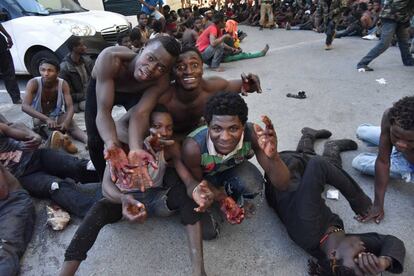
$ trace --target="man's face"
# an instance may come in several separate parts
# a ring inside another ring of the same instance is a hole
[[[241,138],[244,131],[244,127],[240,120],[238,116],[226,115],[213,115],[211,121],[209,125],[209,135],[212,141],[217,152],[224,155],[228,154],[234,150],[239,142]]]
[[[59,73],[54,65],[45,63],[44,63],[40,65],[39,70],[41,76],[44,81],[45,82],[49,83],[55,81],[57,78]]]
[[[184,16],[186,19],[190,17],[191,15],[191,11],[188,9],[186,9],[184,13]]]
[[[129,36],[126,36],[122,38],[121,46],[124,46],[130,49],[132,49],[132,43]]]
[[[196,31],[200,31],[202,28],[202,24],[203,24],[201,19],[196,19],[194,23],[194,27]]]
[[[78,54],[81,55],[86,53],[87,48],[82,39],[81,39],[78,45],[73,48],[73,51]]]
[[[180,55],[177,60],[175,72],[177,84],[185,90],[192,90],[197,88],[200,84],[202,79],[203,73],[203,63],[198,54],[192,51],[188,51]]]
[[[340,243],[336,250],[335,256],[337,260],[341,260],[343,266],[347,267],[353,270],[357,276],[363,276],[364,274],[359,268],[359,267],[355,260],[358,256],[358,254],[364,252],[366,249],[363,242],[359,238],[355,236],[346,236]]]
[[[409,152],[414,150],[414,130],[405,130],[394,123],[390,128],[390,136],[392,144],[394,145],[397,150],[403,153]]]
[[[160,135],[160,138],[165,140],[169,140],[172,138],[173,134],[173,120],[170,114],[169,113],[159,112],[154,112],[151,116],[151,127],[155,132],[155,134]],[[159,151],[163,148],[156,148],[153,150],[158,151]]]
[[[175,60],[174,59],[159,42],[153,42],[142,49],[135,63],[134,78],[138,81],[149,81],[156,80],[168,73],[171,67]]]
[[[141,27],[146,27],[148,23],[148,18],[146,14],[141,14],[139,17],[139,18],[138,22]]]

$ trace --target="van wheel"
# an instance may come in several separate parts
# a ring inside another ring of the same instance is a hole
[[[54,60],[59,63],[59,60],[57,56],[52,52],[48,50],[41,50],[33,55],[30,60],[29,69],[29,73],[34,76],[40,76],[39,69],[40,62],[44,59],[47,59]]]

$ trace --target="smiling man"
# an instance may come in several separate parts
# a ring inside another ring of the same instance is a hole
[[[262,192],[264,180],[258,168],[247,160],[256,155],[258,162],[277,189],[283,190],[287,188],[290,176],[289,171],[284,162],[279,157],[277,150],[277,140],[276,133],[270,120],[264,116],[263,121],[267,127],[263,130],[259,125],[247,124],[248,107],[239,94],[222,92],[213,96],[207,102],[204,115],[207,125],[194,130],[183,143],[182,156],[183,161],[197,181],[207,180],[210,188],[214,194],[214,200],[219,202],[220,208],[225,215],[228,222],[232,224],[240,224],[244,218],[244,207],[248,201]],[[200,186],[195,186],[193,190],[197,190]]]
[[[144,132],[148,130],[150,113],[160,96],[169,86],[169,72],[180,51],[180,46],[175,39],[168,37],[161,37],[147,42],[146,46],[137,54],[125,47],[110,47],[106,49],[99,55],[94,68],[87,94],[85,120],[88,136],[88,145],[91,158],[99,175],[102,179],[105,167],[104,146],[106,158],[109,161],[113,177],[126,179],[125,171],[128,165],[135,166],[141,165],[146,160],[152,160],[152,156],[142,150],[143,139],[137,138],[146,136],[136,128],[139,122]],[[129,124],[129,144],[130,150],[128,158],[120,145],[111,112],[114,105],[123,105],[127,110],[136,105]]]
[[[363,173],[375,176],[375,195],[374,204],[368,215],[359,220],[365,222],[374,219],[377,224],[384,218],[384,201],[386,189],[390,178],[401,178],[408,182],[414,182],[414,96],[410,97],[405,97],[396,102],[392,107],[384,112],[381,123],[381,127],[364,124],[357,128],[357,137],[370,145],[378,146],[379,150],[378,154],[374,153],[362,153],[353,159],[352,166]]]

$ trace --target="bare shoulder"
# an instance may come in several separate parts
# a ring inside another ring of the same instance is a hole
[[[214,93],[212,94],[219,92],[223,90],[227,87],[228,81],[220,77],[216,76],[210,76],[212,77],[204,78],[203,77],[202,84],[203,91],[209,94]]]
[[[119,46],[112,46],[114,47],[109,47],[103,50],[99,55],[96,61],[92,74],[93,78],[102,78],[110,76],[114,77],[120,69],[122,64],[125,62],[131,62],[136,55],[136,53],[129,49],[125,47]]]
[[[158,102],[160,104],[166,105],[167,104],[172,100],[175,90],[175,88],[171,85],[169,85],[169,86],[163,93],[159,99]]]
[[[26,86],[26,92],[36,93],[38,88],[38,83],[36,78],[33,78],[29,80]]]
[[[188,156],[196,156],[201,154],[200,152],[200,148],[196,141],[192,138],[191,137],[187,137],[183,142],[182,147],[182,151],[183,155]]]

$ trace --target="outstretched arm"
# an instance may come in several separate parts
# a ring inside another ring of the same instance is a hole
[[[282,191],[287,189],[290,181],[290,173],[288,168],[285,164],[281,159],[277,150],[277,136],[272,123],[267,116],[262,116],[262,120],[266,126],[264,130],[258,125],[254,123],[252,131],[253,133],[253,141],[252,145],[259,163],[262,167],[269,178],[273,186]]]
[[[14,139],[23,142],[23,149],[26,150],[31,150],[35,149],[40,145],[42,140],[40,136],[22,124],[15,124],[7,125],[9,124],[0,123],[0,134]]]
[[[379,152],[375,164],[375,192],[374,203],[372,207],[367,216],[363,217],[360,221],[365,222],[372,220],[375,220],[376,223],[380,223],[384,216],[384,204],[385,194],[388,184],[389,180],[390,166],[390,158],[392,150],[392,144],[390,134],[390,124],[387,110],[383,115],[381,123],[381,131],[379,145]]]
[[[210,77],[205,80],[206,88],[207,91],[215,92],[222,91],[230,92],[235,93],[242,93],[245,97],[249,93],[257,92],[258,93],[263,93],[260,84],[260,80],[258,76],[254,74],[250,73],[247,75],[243,73],[240,79],[230,80],[226,80],[222,78],[218,77]]]

